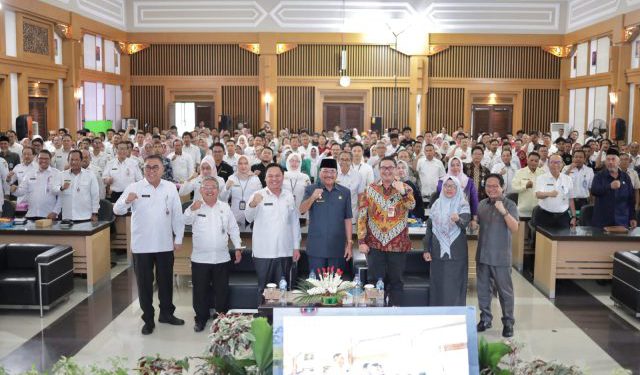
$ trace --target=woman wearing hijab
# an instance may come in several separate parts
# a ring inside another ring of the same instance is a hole
[[[414,209],[408,215],[417,219],[425,220],[425,214],[424,203],[422,198],[422,194],[418,186],[409,178],[410,172],[410,168],[407,162],[403,160],[398,160],[398,166],[397,171],[399,179],[411,187],[413,191],[414,198],[416,202]]]
[[[299,208],[302,202],[306,186],[310,185],[311,182],[309,176],[301,172],[301,155],[293,151],[286,159],[286,171],[284,175],[284,179],[282,188],[285,190],[289,190],[293,194],[296,207]],[[305,214],[300,217],[306,219],[307,215]]]
[[[221,200],[226,202],[230,199],[230,206],[236,220],[241,231],[249,227],[245,218],[245,211],[248,204],[248,200],[251,195],[258,190],[262,189],[262,185],[259,179],[251,170],[249,157],[245,155],[241,155],[238,159],[236,172],[228,178],[226,185],[225,193],[221,196]]]
[[[202,159],[200,166],[200,174],[195,174],[182,184],[179,189],[179,196],[185,196],[194,192],[193,201],[201,200],[200,188],[204,178],[211,176],[217,178],[219,189],[219,200],[223,200],[221,198],[224,194],[226,190],[224,180],[217,175],[217,171],[215,165],[215,160],[209,155]]]
[[[475,223],[477,223],[478,198],[478,194],[474,183],[470,180],[468,176],[463,173],[463,165],[461,159],[458,157],[452,157],[448,163],[447,175],[446,175],[438,182],[437,191],[439,193],[441,192],[443,183],[449,177],[453,177],[459,181],[461,189],[464,194],[464,196],[469,204],[473,223],[472,229],[475,228]]]
[[[468,248],[466,234],[466,228],[471,218],[470,207],[466,200],[459,180],[452,176],[446,176],[438,199],[432,205],[423,241],[425,251],[423,255],[425,261],[430,262],[430,291],[429,302],[430,306],[465,306],[468,280]]]

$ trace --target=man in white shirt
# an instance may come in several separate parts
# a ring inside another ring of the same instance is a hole
[[[490,170],[492,169],[494,165],[500,162],[500,154],[498,151],[499,141],[496,139],[492,139],[489,143],[489,147],[485,150],[483,160],[482,158],[481,164],[485,167]]]
[[[399,151],[404,149],[404,147],[400,144],[399,135],[395,133],[393,133],[389,135],[389,139],[390,143],[387,147],[386,151],[385,156],[389,156],[397,154]]]
[[[2,214],[2,210],[5,200],[5,194],[8,194],[7,186],[6,181],[8,177],[9,172],[7,163],[4,159],[0,158],[0,215]]]
[[[376,145],[374,151],[375,149],[375,155],[371,155],[367,163],[372,167],[374,175],[374,181],[377,181],[380,177],[379,163],[386,155],[387,147],[383,141],[379,141]]]
[[[112,158],[110,154],[104,152],[104,145],[102,141],[98,136],[92,140],[93,149],[91,153],[91,164],[96,166],[101,172],[105,170],[107,164]]]
[[[192,236],[193,248],[191,259],[193,289],[192,294],[192,300],[195,317],[194,332],[202,332],[210,316],[210,298],[213,293],[215,297],[215,306],[216,314],[225,314],[228,309],[228,288],[231,263],[228,246],[230,238],[235,248],[235,264],[240,263],[242,256],[242,248],[239,229],[234,216],[228,204],[218,200],[219,186],[216,178],[210,176],[203,179],[200,190],[202,200],[195,201],[184,213],[185,224],[192,226]]]
[[[223,158],[223,161],[230,165],[233,168],[234,172],[237,171],[237,166],[238,160],[240,156],[236,152],[236,146],[233,140],[231,139],[226,142],[226,152]]]
[[[416,171],[418,172],[420,179],[420,189],[423,197],[430,197],[437,189],[438,182],[446,173],[443,163],[439,159],[435,158],[435,149],[433,144],[425,144],[424,151],[425,157],[418,160],[416,167]]]
[[[552,155],[549,159],[549,168],[550,172],[538,177],[536,181],[536,193],[539,208],[535,218],[536,226],[541,226],[553,228],[568,228],[576,225],[576,219],[574,202],[572,197],[573,181],[568,175],[561,173],[564,163],[561,156],[557,155]]]
[[[38,156],[38,170],[28,172],[15,192],[18,197],[24,196],[24,202],[29,205],[26,217],[31,220],[46,218],[54,220],[58,217],[59,211],[56,210],[59,188],[60,178],[60,171],[50,166],[51,160],[51,153],[47,150],[42,150]]]
[[[351,151],[353,158],[353,167],[360,175],[362,179],[363,186],[365,187],[374,182],[374,177],[373,168],[369,164],[365,163],[364,158],[364,146],[360,143],[356,143],[352,145]]]
[[[625,152],[620,155],[620,164],[619,166],[621,170],[629,175],[632,185],[634,192],[635,198],[636,212],[640,206],[640,179],[636,171],[632,165],[631,156]]]
[[[540,157],[538,168],[540,168],[546,172],[544,173],[549,173],[549,167],[548,163],[549,159],[549,147],[545,145],[540,145],[538,149],[538,153]]]
[[[102,178],[106,187],[107,185],[111,192],[110,199],[114,204],[119,198],[122,193],[129,185],[139,181],[143,178],[137,163],[133,160],[127,158],[128,148],[128,144],[122,143],[117,146],[117,157],[108,162],[102,174]]]
[[[62,136],[62,146],[60,149],[56,149],[53,154],[53,158],[52,165],[61,172],[66,168],[69,153],[72,149],[73,143],[71,136],[67,134]]]
[[[97,221],[99,208],[99,188],[94,174],[81,166],[82,160],[82,152],[78,150],[72,150],[69,154],[68,165],[69,163],[69,169],[61,173],[61,181],[59,187],[59,195],[57,205],[61,210],[63,220],[71,220],[75,222]]]
[[[575,209],[578,210],[583,206],[589,203],[590,191],[594,175],[593,169],[585,165],[586,155],[582,148],[574,151],[572,159],[572,164],[568,165],[563,168],[563,173],[571,177],[573,184],[572,197],[574,200]]]
[[[81,163],[83,168],[89,171],[93,174],[96,179],[98,186],[99,195],[99,199],[101,200],[106,198],[106,191],[103,179],[102,178],[102,171],[96,166],[91,163],[91,153],[87,150],[82,150],[83,157]]]
[[[469,146],[469,138],[465,137],[461,139],[460,144],[452,147],[447,156],[447,160],[455,157],[460,158],[463,164],[470,163],[472,160],[471,154],[471,150]]]
[[[33,162],[34,156],[33,149],[30,147],[24,147],[22,153],[22,162],[16,166],[15,166],[13,170],[8,173],[6,180],[10,188],[12,193],[16,191],[19,185],[22,184],[27,173],[37,171],[38,166]],[[17,198],[16,207],[18,207],[24,200],[25,196]]]
[[[201,161],[201,155],[200,148],[196,145],[192,143],[192,136],[190,132],[184,132],[182,136],[183,144],[183,153],[188,155],[192,158],[194,165],[197,171]]]
[[[116,215],[125,215],[131,208],[131,248],[138,289],[139,301],[143,314],[144,325],[141,331],[143,335],[151,334],[155,327],[153,301],[153,291],[154,277],[158,288],[158,295],[160,302],[159,322],[174,325],[183,325],[185,321],[174,316],[175,307],[172,301],[173,293],[173,275],[174,251],[181,251],[184,229],[184,221],[180,199],[174,184],[160,178],[164,174],[162,157],[158,155],[152,155],[145,158],[144,179],[128,186],[115,204],[113,210]]]
[[[174,180],[181,183],[189,179],[194,174],[195,170],[194,162],[190,155],[184,154],[183,149],[183,144],[182,140],[176,138],[173,142],[174,147],[174,151],[168,155],[168,159],[171,160],[171,165],[172,167]]]
[[[336,183],[350,189],[352,214],[352,223],[357,222],[358,206],[358,197],[364,190],[366,186],[364,184],[361,175],[352,166],[352,154],[348,151],[343,151],[339,154],[338,161],[338,171]]]
[[[17,138],[17,134],[14,130],[10,130],[6,132],[9,139],[9,151],[15,153],[19,156],[21,156],[22,155],[23,145],[19,143],[19,141]]]
[[[312,146],[313,148],[313,144],[311,144],[309,135],[306,133],[302,133],[300,136],[301,142],[302,144],[298,147],[297,152],[301,155],[303,159],[308,157],[311,149]]]
[[[249,203],[245,212],[246,221],[254,223],[252,238],[252,247],[254,264],[258,278],[258,302],[261,303],[263,291],[267,283],[278,283],[283,276],[289,285],[288,277],[292,265],[292,261],[297,262],[300,257],[300,243],[301,237],[299,221],[299,212],[291,192],[282,188],[284,177],[284,170],[279,164],[273,163],[266,166],[266,187],[254,193],[249,199]]]
[[[628,146],[630,157],[632,162],[631,166],[634,168],[640,166],[640,145],[639,143],[634,141]]]
[[[509,194],[514,192],[512,185],[513,176],[514,178],[516,171],[520,168],[515,168],[513,164],[511,163],[512,159],[512,155],[511,150],[507,149],[503,149],[501,156],[501,161],[493,166],[490,172],[493,173],[499,174],[503,177],[504,183],[503,190],[505,194]]]

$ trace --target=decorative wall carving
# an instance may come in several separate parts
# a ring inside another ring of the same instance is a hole
[[[50,47],[49,30],[48,28],[24,21],[23,24],[23,51],[25,52],[42,55],[50,55]]]

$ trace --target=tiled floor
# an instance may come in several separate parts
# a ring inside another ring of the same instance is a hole
[[[85,293],[81,291],[73,294],[70,301],[51,312],[41,321],[36,313],[1,312],[0,318],[0,363],[10,370],[30,368],[29,359],[46,367],[60,355],[73,355],[80,364],[106,364],[106,357],[125,357],[128,366],[133,367],[140,356],[158,354],[168,357],[180,357],[200,354],[206,349],[208,338],[206,333],[193,333],[192,326],[191,289],[184,280],[175,290],[176,315],[186,320],[186,326],[179,327],[157,324],[155,332],[149,336],[141,336],[141,314],[135,294],[135,280],[130,269],[114,277],[112,286],[84,301]],[[606,352],[613,349],[613,354],[622,355],[615,348],[615,344],[623,344],[637,335],[640,324],[634,318],[617,316],[624,313],[608,300],[608,286],[601,286],[593,282],[582,282],[560,289],[566,291],[566,298],[560,293],[555,303],[547,299],[518,273],[514,271],[513,276],[516,298],[516,320],[514,341],[522,345],[521,355],[524,360],[538,358],[577,365],[592,374],[608,374],[621,366]],[[494,298],[494,328],[482,334],[490,341],[501,340],[500,309],[498,303]],[[626,334],[617,333],[605,344],[599,336],[607,326],[614,330],[627,327]],[[639,360],[637,355],[624,360],[637,374]],[[469,289],[468,305],[477,305],[474,282]],[[568,311],[566,304],[580,305],[580,310]],[[600,330],[595,336],[593,330],[595,324]],[[58,335],[67,334],[67,338],[53,337]]]

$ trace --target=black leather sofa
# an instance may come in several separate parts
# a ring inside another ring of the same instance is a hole
[[[20,309],[39,308],[41,317],[44,309],[49,309],[73,291],[73,249],[68,246],[63,246],[39,244],[1,244],[0,249],[0,308],[15,308]]]
[[[614,257],[612,279],[611,298],[617,303],[627,308],[636,318],[640,318],[640,251],[620,251],[615,253]]]

